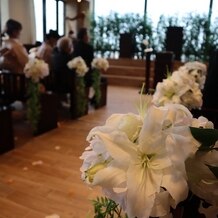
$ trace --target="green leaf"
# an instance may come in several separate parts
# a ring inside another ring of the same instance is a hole
[[[207,165],[208,167],[217,179],[218,179],[218,166],[215,166]]]
[[[203,150],[212,148],[215,144],[216,141],[218,141],[218,130],[216,129],[210,129],[198,128],[190,127],[191,132],[193,137],[198,141],[202,144],[201,145],[200,149],[204,149]]]
[[[114,218],[112,217],[122,218],[123,216],[121,215],[122,211],[122,210],[117,203],[110,199],[106,197],[97,197],[96,200],[92,200],[92,203],[94,207],[95,215],[94,217],[97,218]],[[127,217],[126,214],[125,217]]]

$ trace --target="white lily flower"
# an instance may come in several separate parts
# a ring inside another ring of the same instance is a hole
[[[86,159],[92,159],[93,151],[101,158],[99,154],[106,154],[103,159],[105,162],[99,161],[100,165],[95,162],[95,164],[88,164],[85,173],[91,172],[91,179],[87,182],[92,185],[101,185],[106,195],[120,204],[130,217],[146,218],[150,216],[164,216],[168,214],[170,206],[175,207],[181,201],[187,197],[188,190],[184,168],[180,163],[184,163],[186,158],[196,151],[198,144],[192,137],[187,124],[191,122],[192,117],[189,111],[184,107],[180,105],[169,105],[161,108],[151,107],[146,116],[138,137],[133,140],[131,136],[136,134],[134,130],[127,128],[126,124],[122,125],[121,119],[118,121],[113,117],[108,120],[108,126],[94,128],[88,137],[92,148],[89,155],[84,155],[82,159],[87,163]],[[195,144],[187,151],[185,151],[188,143]],[[113,128],[118,122],[118,128]],[[138,127],[138,122],[136,122],[135,126]]]

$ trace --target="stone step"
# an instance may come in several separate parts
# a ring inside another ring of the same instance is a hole
[[[140,88],[145,80],[146,66],[146,62],[145,60],[141,60],[124,58],[119,58],[121,59],[108,59],[109,65],[109,69],[105,72],[102,74],[108,78],[108,83],[111,85],[130,86],[134,87],[138,87]],[[149,79],[150,83],[150,87],[152,87],[154,75],[154,61],[151,61],[150,70],[150,77]],[[174,70],[178,68],[183,63],[175,61],[174,64]]]
[[[117,59],[107,59],[109,63],[110,66],[124,66],[128,67],[126,66],[133,67],[143,67],[141,68],[145,67],[145,60],[137,59],[121,58]]]
[[[110,66],[106,72],[102,72],[106,75],[116,75],[127,76],[140,77],[144,77],[145,75],[145,68],[139,67],[134,67],[118,66]]]
[[[106,76],[108,80],[108,84],[110,85],[127,86],[137,87],[141,88],[144,81],[145,81],[144,77],[136,77],[130,76],[110,75],[104,75]]]

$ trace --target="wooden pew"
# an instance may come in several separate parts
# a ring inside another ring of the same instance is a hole
[[[10,107],[0,106],[0,154],[1,154],[10,150],[14,148],[14,138],[12,122],[12,118],[11,111]]]
[[[18,100],[23,102],[24,103],[27,101],[28,97],[27,93],[28,79],[24,76],[26,75],[13,73],[6,71],[2,71],[0,74],[0,106],[10,108],[10,105],[14,102]],[[41,116],[39,120],[38,128],[36,132],[36,135],[41,134],[57,127],[57,98],[55,94],[42,93],[40,96],[41,108]],[[50,78],[45,81],[49,80]]]
[[[2,71],[0,74],[0,105],[4,106],[8,106],[12,103],[17,100],[22,101],[26,101],[27,97],[26,92],[27,84],[27,80],[24,75],[20,74],[13,73],[6,71]]]

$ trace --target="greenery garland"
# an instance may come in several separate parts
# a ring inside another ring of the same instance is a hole
[[[40,97],[40,87],[39,83],[32,81],[34,80],[29,79],[28,81],[27,90],[28,97],[27,104],[27,118],[31,125],[33,129],[33,132],[36,133],[40,116],[41,112]]]
[[[92,203],[94,207],[94,211],[95,215],[94,218],[109,218],[113,217],[120,218],[128,218],[128,217],[125,213],[123,216],[123,212],[119,205],[114,201],[106,197],[97,197],[96,200],[92,200]]]
[[[78,75],[75,79],[75,95],[72,99],[73,103],[72,111],[73,109],[73,116],[74,118],[79,117],[85,114],[86,114],[87,110],[87,96],[85,86],[84,77],[80,77]]]
[[[100,87],[101,79],[101,75],[99,70],[95,68],[93,71],[92,76],[93,84],[92,86],[95,92],[93,101],[94,105],[97,107],[99,106],[101,98],[101,91]]]

